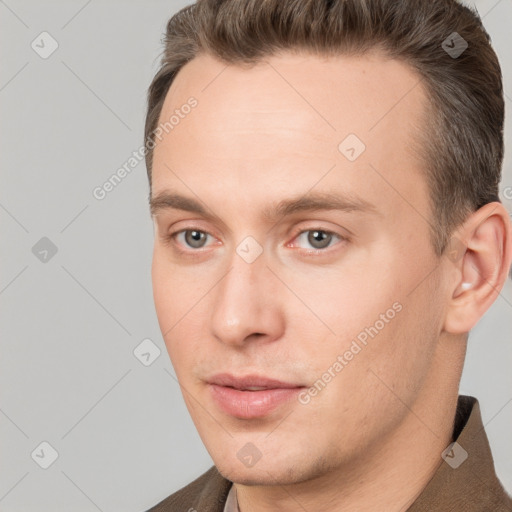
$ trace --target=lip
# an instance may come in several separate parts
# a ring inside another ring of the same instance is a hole
[[[302,384],[286,382],[264,376],[261,376],[254,374],[236,377],[227,373],[222,373],[215,375],[208,380],[208,383],[220,386],[231,387],[239,390],[243,390],[249,387],[263,387],[271,389],[286,388],[290,389],[291,388],[303,387]]]
[[[219,408],[229,415],[242,419],[251,419],[264,417],[292,400],[305,386],[257,375],[250,375],[239,377],[235,377],[229,374],[219,374],[208,380],[208,388],[213,399]],[[249,387],[264,387],[267,389],[251,391],[245,389]]]

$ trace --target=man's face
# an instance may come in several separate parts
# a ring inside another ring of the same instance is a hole
[[[167,95],[160,119],[163,124],[178,110],[181,118],[154,149],[152,199],[167,193],[180,195],[200,204],[206,213],[176,208],[161,208],[156,211],[152,280],[158,321],[187,406],[202,439],[220,472],[239,483],[295,483],[347,465],[376,450],[381,442],[397,433],[410,415],[409,409],[435,388],[437,346],[443,323],[442,269],[430,243],[428,222],[431,218],[427,188],[421,164],[412,151],[413,129],[421,124],[425,96],[418,77],[403,64],[378,56],[325,58],[283,54],[251,68],[227,66],[208,56],[199,56],[182,68]],[[209,384],[219,374],[268,377],[302,388],[293,390],[237,391]],[[308,199],[339,199],[340,208],[275,208],[299,200]],[[192,109],[182,107],[192,95],[198,104]]]

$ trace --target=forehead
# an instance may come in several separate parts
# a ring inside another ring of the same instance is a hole
[[[168,91],[160,117],[160,124],[179,114],[179,120],[155,147],[153,163],[153,196],[169,187],[183,191],[195,190],[201,195],[213,190],[220,181],[225,185],[224,193],[269,194],[268,183],[276,184],[279,190],[300,193],[320,178],[328,188],[331,183],[340,183],[349,194],[363,187],[366,195],[380,196],[383,188],[400,188],[402,194],[426,194],[424,179],[420,171],[420,164],[413,151],[414,131],[421,127],[424,105],[424,90],[418,75],[405,64],[374,53],[361,56],[327,58],[303,54],[282,53],[251,67],[227,65],[208,55],[200,55],[183,67]],[[326,181],[320,177],[334,165],[336,169],[336,178],[332,172]],[[192,97],[198,102],[194,109],[182,109]],[[360,154],[354,161],[349,158],[352,147]]]

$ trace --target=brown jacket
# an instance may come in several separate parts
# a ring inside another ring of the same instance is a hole
[[[512,512],[512,499],[506,492],[495,474],[494,465],[488,441],[482,421],[480,408],[476,398],[460,395],[455,420],[453,438],[457,444],[445,452],[443,462],[425,488],[407,512]],[[157,504],[146,512],[222,512],[232,482],[224,478],[214,466],[194,481]]]

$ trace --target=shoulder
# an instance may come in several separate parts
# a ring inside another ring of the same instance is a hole
[[[146,512],[222,512],[225,504],[226,498],[232,483],[221,475],[214,465],[209,470],[187,485],[166,498],[150,509]]]

